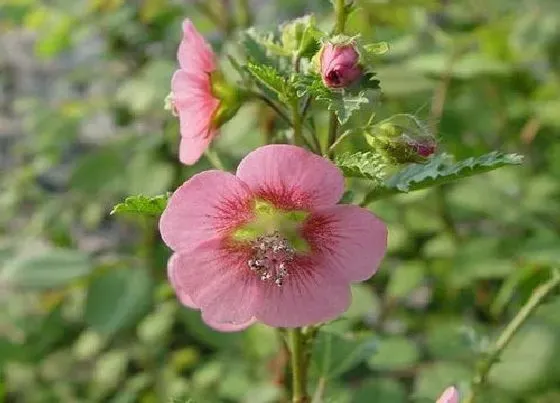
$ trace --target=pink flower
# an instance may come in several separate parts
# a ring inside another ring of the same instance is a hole
[[[326,321],[337,317],[348,308],[350,301],[350,283],[366,280],[376,272],[386,250],[387,230],[384,224],[369,211],[353,205],[337,205],[344,191],[344,179],[339,169],[329,161],[298,147],[287,145],[271,145],[257,148],[242,160],[235,175],[220,171],[208,171],[196,175],[179,187],[170,200],[160,220],[161,236],[174,253],[168,264],[169,279],[182,303],[189,307],[201,310],[203,321],[221,331],[240,330],[257,321],[276,327],[295,327]]]
[[[183,37],[179,47],[177,55],[180,67],[174,74],[171,82],[172,92],[171,100],[175,114],[179,116],[181,137],[180,150],[180,161],[185,164],[191,165],[197,162],[217,133],[213,120],[221,101],[213,95],[212,88],[211,75],[216,69],[213,51],[202,36],[195,28],[191,21],[187,19],[183,23]]]
[[[458,390],[454,387],[452,386],[447,388],[439,398],[436,403],[459,403],[459,395]]]
[[[324,85],[330,88],[343,88],[348,86],[357,80],[362,75],[362,69],[359,64],[359,60],[360,56],[352,42],[345,44],[334,44],[329,42],[325,44],[320,52],[320,69],[322,78]]]

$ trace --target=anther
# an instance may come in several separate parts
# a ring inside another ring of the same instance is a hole
[[[295,255],[295,250],[289,245],[288,241],[281,236],[277,231],[260,237],[256,239],[253,245],[254,255],[247,263],[251,271],[255,272],[262,281],[272,281],[279,287],[284,284],[284,280],[288,273],[289,264],[293,259]]]

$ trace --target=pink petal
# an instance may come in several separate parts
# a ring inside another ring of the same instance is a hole
[[[349,284],[339,277],[331,274],[327,268],[318,266],[310,258],[299,258],[290,264],[289,273],[285,278],[283,286],[279,287],[272,283],[261,282],[261,300],[255,315],[258,321],[274,327],[297,327],[314,324],[331,320],[337,317],[348,309],[351,300],[351,296]]]
[[[252,217],[251,208],[252,195],[245,185],[232,174],[220,171],[206,171],[193,176],[176,190],[170,199],[159,223],[161,235],[165,243],[174,251],[189,250],[203,242],[226,233]]]
[[[192,299],[195,305],[200,307],[204,319],[209,323],[226,325],[231,327],[248,326],[254,316],[255,310],[259,303],[258,293],[259,289],[258,285],[259,279],[248,267],[247,262],[251,251],[237,250],[227,246],[223,240],[216,238],[185,252],[180,252],[176,258],[176,266],[173,272],[174,279],[178,287],[184,290]]]
[[[448,387],[439,398],[436,403],[459,403],[459,395],[458,391],[455,387],[451,386],[453,387]]]
[[[196,29],[189,19],[185,19],[182,26],[183,32],[183,37],[178,50],[177,56],[181,69],[194,72],[198,71],[211,72],[215,70],[214,54],[210,46],[203,37]]]
[[[258,195],[274,203],[280,207],[296,209],[323,205],[327,206],[335,204],[340,200],[344,189],[344,179],[339,169],[328,160],[299,147],[288,145],[270,145],[261,147],[247,155],[240,163],[237,170],[237,176],[243,181]]]
[[[208,134],[216,130],[213,129],[212,120],[213,114],[219,103],[213,99],[207,100],[191,99],[191,105],[183,108],[179,107],[175,107],[179,115],[181,137],[185,138],[200,137],[208,137]]]
[[[368,210],[352,205],[338,205],[315,210],[302,229],[303,236],[310,244],[313,252],[327,269],[337,273],[348,281],[363,281],[371,277],[377,270],[385,254],[387,246],[387,229],[384,223]]]
[[[178,265],[177,264],[178,260],[177,257],[180,256],[176,253],[171,256],[168,262],[167,271],[168,278],[180,302],[184,305],[192,309],[199,309],[194,303],[191,298],[177,283],[175,277],[175,273],[177,269]]]
[[[202,72],[188,72],[184,70],[177,70],[173,75],[171,82],[171,86],[174,98],[174,102],[176,102],[178,107],[184,106],[188,106],[193,97],[205,99],[210,97],[213,98],[210,81],[208,73]]]
[[[216,330],[223,332],[235,332],[243,330],[255,323],[256,319],[253,317],[247,321],[239,323],[224,323],[214,322],[205,317],[204,312],[201,317],[205,323]]]
[[[180,143],[179,158],[182,163],[186,165],[192,165],[197,162],[208,147],[213,138],[217,133],[213,131],[206,136],[182,137]]]
[[[173,104],[175,109],[178,113],[180,121],[180,129],[182,137],[207,137],[212,131],[212,119],[217,108],[220,102],[211,93],[208,76],[206,73],[198,74],[189,73],[182,70],[177,70],[173,76],[172,81]]]
[[[175,274],[180,268],[180,264],[177,263],[182,261],[178,258],[180,255],[176,253],[173,254],[168,263],[168,277],[171,284],[174,289],[179,300],[182,304],[189,308],[198,310],[198,307],[182,287],[177,282]],[[202,315],[202,318],[206,324],[215,329],[224,332],[233,332],[242,330],[255,323],[256,319],[252,317],[247,321],[239,323],[224,323],[214,322],[210,319]]]

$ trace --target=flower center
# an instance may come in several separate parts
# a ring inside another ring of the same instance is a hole
[[[291,247],[288,241],[279,234],[276,230],[275,232],[258,237],[252,243],[251,247],[254,252],[253,256],[247,263],[250,269],[258,275],[262,281],[271,281],[280,287],[284,284],[284,278],[288,275],[289,263],[294,259],[295,253],[295,249]]]

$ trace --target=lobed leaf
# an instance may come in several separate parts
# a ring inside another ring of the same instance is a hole
[[[372,152],[359,152],[354,154],[346,153],[336,157],[335,163],[343,172],[345,176],[373,180],[382,183],[385,175],[384,173],[385,165],[379,155]]]
[[[141,195],[129,196],[122,202],[115,205],[110,214],[121,213],[130,213],[155,216],[160,215],[165,210],[170,193],[163,195],[159,195],[152,197]]]
[[[377,199],[399,193],[424,189],[459,179],[464,178],[491,171],[504,166],[521,164],[523,160],[523,156],[516,154],[505,154],[498,152],[492,152],[481,156],[469,158],[454,164],[452,157],[447,154],[441,154],[434,157],[425,164],[413,164],[409,165],[388,179],[383,185],[376,188],[368,194],[364,200],[363,205]]]
[[[344,124],[349,120],[353,113],[357,111],[365,104],[369,103],[370,99],[366,95],[366,91],[353,92],[348,90],[331,90],[324,86],[320,76],[315,74],[298,77],[296,84],[298,89],[297,96],[302,96],[309,95],[318,101],[326,104],[328,109],[336,114],[340,124]],[[373,76],[368,76],[368,89],[377,88],[378,83]]]

